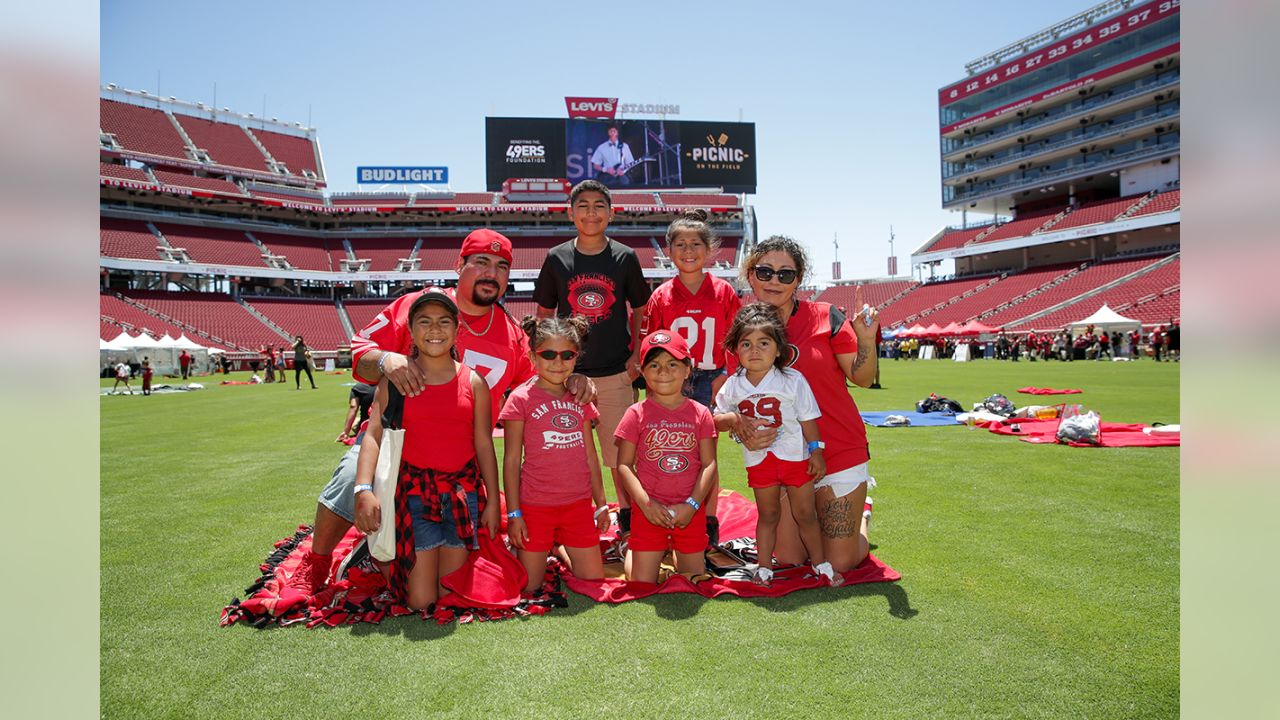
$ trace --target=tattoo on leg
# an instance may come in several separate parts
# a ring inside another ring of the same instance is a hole
[[[832,538],[850,537],[858,530],[851,521],[852,514],[850,510],[849,496],[844,497],[832,500],[823,505],[819,513],[823,534]]]

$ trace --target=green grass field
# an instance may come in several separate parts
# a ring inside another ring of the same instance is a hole
[[[346,447],[333,443],[344,417],[349,376],[317,375],[318,391],[283,385],[218,387],[213,377],[201,393],[101,398],[101,706],[103,715],[122,718],[533,717],[1173,717],[1179,712],[1179,450],[1166,448],[1088,449],[1033,445],[969,428],[870,429],[876,513],[871,535],[874,553],[904,575],[900,582],[803,592],[768,601],[667,595],[619,605],[598,605],[570,592],[570,607],[539,618],[446,627],[412,618],[326,630],[219,628],[219,609],[251,583],[271,544],[313,518],[316,497]],[[1014,392],[1024,385],[1084,388],[1072,399],[1100,412],[1104,422],[1179,422],[1179,375],[1175,364],[885,362],[881,391],[854,391],[865,410],[908,409],[931,391],[971,404],[1000,391],[1020,405],[1048,402]],[[749,494],[737,446],[724,444],[719,455],[725,487]]]

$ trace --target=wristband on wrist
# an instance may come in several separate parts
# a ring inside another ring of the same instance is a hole
[[[372,484],[358,484],[354,486],[354,494],[359,494],[360,492],[367,491],[372,492],[373,488]]]
[[[520,509],[516,509],[508,512],[506,515],[508,519],[514,519],[521,518],[523,514]]]
[[[689,497],[685,499],[684,503],[690,506],[696,511],[701,508],[701,504],[692,497]]]
[[[383,369],[384,363],[389,356],[390,355],[389,351],[383,351],[380,356],[376,364],[379,373],[383,373],[385,371]]]
[[[825,443],[820,440],[816,440],[807,442],[807,449],[810,454],[816,450],[825,449]]]
[[[608,505],[602,505],[597,507],[594,513],[593,518],[598,518],[602,512],[608,512]]]

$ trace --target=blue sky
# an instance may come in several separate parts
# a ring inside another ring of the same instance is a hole
[[[531,2],[446,3],[252,2],[187,3],[105,0],[101,5],[101,82],[210,104],[234,109],[268,116],[317,127],[331,190],[354,190],[356,165],[447,165],[455,191],[484,190],[484,116],[565,117],[565,95],[619,97],[621,102],[677,103],[683,120],[738,120],[757,123],[758,194],[753,197],[762,236],[785,233],[808,245],[819,283],[828,280],[838,232],[844,279],[884,276],[890,224],[894,227],[900,274],[910,273],[909,253],[946,224],[959,224],[961,216],[940,209],[936,90],[963,77],[964,63],[1086,9],[1090,4],[993,0],[961,10],[955,3],[670,3],[582,4]]]

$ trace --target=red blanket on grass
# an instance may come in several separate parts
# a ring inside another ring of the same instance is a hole
[[[353,564],[343,578],[335,579],[312,599],[283,585],[296,570],[310,546],[311,527],[303,525],[291,536],[276,543],[275,549],[260,566],[261,577],[245,591],[245,600],[234,599],[222,610],[221,625],[243,623],[258,627],[304,623],[309,627],[378,622],[387,616],[414,614],[389,592],[382,576],[368,560]],[[595,581],[575,579],[558,560],[551,561],[540,592],[509,607],[482,607],[453,592],[439,600],[432,616],[438,623],[479,621],[543,614],[555,607],[567,607],[567,600],[562,590],[562,581],[572,590],[595,601],[616,603],[667,593],[694,593],[710,598],[724,596],[775,597],[828,585],[804,566],[777,568],[773,584],[766,589],[750,583],[748,570],[720,567],[724,576],[704,575],[689,577],[673,573],[660,584],[631,582],[617,576]],[[754,535],[756,516],[754,503],[735,493],[722,491],[718,510],[721,538],[749,538]],[[861,565],[845,573],[845,584],[896,581],[901,575],[870,554]],[[334,571],[362,537],[353,527],[333,552]],[[617,528],[613,526],[601,539],[602,552],[611,542]],[[620,563],[606,564],[606,575],[622,573]]]
[[[1025,394],[1042,395],[1077,394],[1083,393],[1082,389],[1066,389],[1044,388],[1030,386],[1021,388],[1017,392]]]
[[[1100,426],[1100,447],[1161,447],[1180,446],[1180,433],[1160,434],[1149,434],[1145,432],[1146,425],[1102,422]],[[1024,442],[1040,444],[1057,444],[1056,435],[1059,419],[1019,419],[1007,425],[997,422],[989,422],[986,426],[992,433],[1019,437]],[[1073,442],[1067,444],[1076,447],[1098,447],[1090,444]]]

